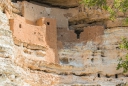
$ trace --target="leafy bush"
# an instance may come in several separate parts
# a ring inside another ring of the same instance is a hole
[[[80,3],[84,4],[86,6],[90,7],[94,7],[95,6],[100,8],[103,9],[107,10],[111,15],[110,14],[110,19],[112,20],[117,16],[115,15],[119,12],[124,12],[125,13],[128,9],[128,0],[113,0],[113,1],[112,5],[111,5],[106,2],[110,0],[81,0]]]
[[[119,62],[117,66],[117,70],[120,70],[118,69],[123,68],[123,72],[125,73],[128,72],[128,52],[123,60],[121,57],[119,60]],[[124,49],[128,50],[128,39],[127,38],[123,38],[121,43],[120,44],[120,49]]]

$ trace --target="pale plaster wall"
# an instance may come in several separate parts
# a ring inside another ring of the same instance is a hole
[[[36,20],[42,17],[47,17],[56,19],[57,23],[57,27],[62,27],[67,28],[68,26],[68,19],[77,14],[78,12],[78,8],[63,9],[50,7],[41,6],[34,4],[24,1],[22,5],[23,5],[23,10],[22,8],[23,13],[22,11],[24,17],[28,20],[30,20],[36,22]]]

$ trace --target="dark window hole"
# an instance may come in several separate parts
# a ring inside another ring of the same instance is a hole
[[[104,28],[107,29],[107,25],[104,25]]]
[[[77,30],[73,31],[77,34],[77,39],[80,39],[80,35],[82,31],[83,33],[83,30]]]
[[[115,78],[118,78],[118,74],[115,74]]]
[[[99,46],[98,48],[97,46],[97,50],[100,50]]]
[[[41,11],[40,14],[43,14]]]
[[[47,25],[50,25],[50,22],[47,22]]]
[[[121,49],[118,47],[116,47],[116,49]]]
[[[20,23],[19,26],[20,29],[22,27]]]
[[[36,32],[33,33],[36,34]]]
[[[97,77],[101,78],[100,77],[100,74],[98,72]]]
[[[95,61],[94,60],[94,58],[91,58],[91,62]]]
[[[125,77],[128,77],[128,75],[125,75]]]
[[[1,74],[0,74],[1,77],[3,75]]]
[[[95,56],[93,52],[92,56]]]

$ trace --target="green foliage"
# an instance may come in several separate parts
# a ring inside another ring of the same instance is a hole
[[[81,3],[83,3],[87,6],[91,7],[92,6],[96,6],[100,7],[107,8],[107,5],[106,0],[82,0]]]
[[[119,4],[120,3],[119,9],[123,12],[126,12],[128,9],[128,0],[120,0]],[[118,1],[119,0],[117,0],[117,1]]]
[[[128,0],[113,0],[113,3],[111,5],[106,2],[109,0],[81,0],[80,4],[81,3],[85,5],[85,6],[92,7],[96,6],[102,9],[104,9],[108,11],[111,15],[110,14],[110,19],[112,19],[112,20],[116,17],[116,13],[121,12],[126,12],[128,9]]]
[[[120,70],[118,69],[123,68],[123,72],[125,73],[128,72],[128,52],[123,60],[121,57],[119,60],[119,62],[117,66],[117,70]],[[124,49],[128,50],[128,39],[127,38],[123,38],[121,43],[120,44],[120,49]]]
[[[124,25],[128,25],[128,17],[126,17],[124,23]]]
[[[128,54],[127,54],[125,59],[124,61],[121,57],[119,60],[119,62],[117,66],[117,70],[120,70],[118,69],[123,68],[123,72],[125,73],[128,72]]]
[[[121,42],[119,47],[121,48],[119,49],[127,49],[128,51],[128,39],[126,38],[122,38],[122,42]]]

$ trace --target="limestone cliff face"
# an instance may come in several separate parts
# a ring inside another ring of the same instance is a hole
[[[16,85],[20,86],[24,86],[25,84],[27,85],[22,79],[22,75],[19,74],[23,73],[23,69],[22,69],[14,64],[15,55],[14,53],[15,49],[14,48],[14,44],[12,36],[12,32],[11,32],[8,19],[4,13],[0,10],[0,85],[3,86],[16,86],[14,85],[18,86]]]
[[[127,26],[122,23],[126,15],[119,13],[117,18],[113,21],[109,20],[109,15],[106,11],[94,8],[86,8],[82,6],[74,7],[78,5],[75,0],[71,0],[69,4],[67,0],[64,4],[63,2],[66,0],[55,0],[57,1],[49,0],[44,0],[43,2],[58,6],[58,4],[63,7],[67,6],[68,7],[73,7],[75,8],[63,9],[51,7],[47,7],[44,5],[39,5],[35,3],[26,1],[15,3],[18,7],[20,12],[12,11],[13,6],[10,4],[11,9],[1,9],[0,12],[0,69],[1,67],[0,74],[0,85],[3,86],[127,86],[128,80],[127,73],[123,74],[121,70],[116,70],[117,63],[119,58],[125,56],[126,52],[125,50],[119,50],[119,42],[121,41],[121,37],[126,37],[127,39],[128,33]]]

